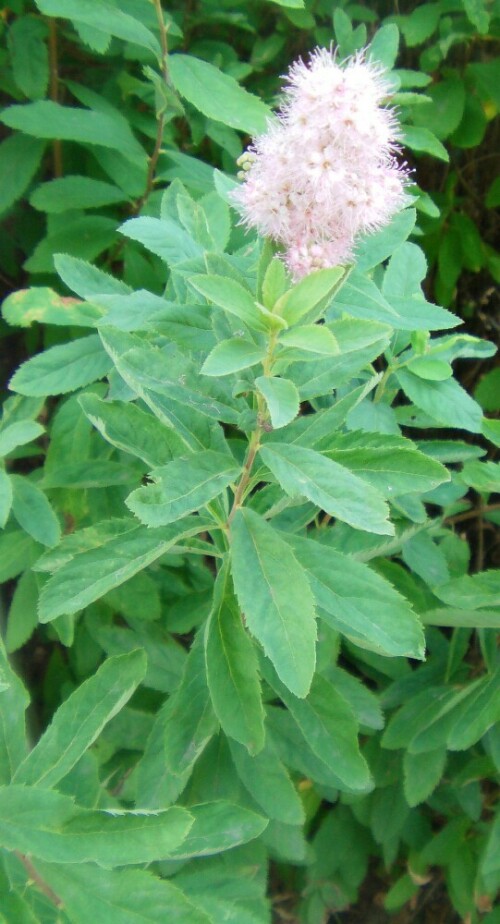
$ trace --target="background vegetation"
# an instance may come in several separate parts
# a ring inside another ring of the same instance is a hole
[[[138,869],[111,873],[103,866],[51,864],[46,858],[34,870],[20,835],[5,835],[25,805],[23,793],[3,790],[0,921],[85,921],[93,881],[96,921],[126,921],[132,892],[149,922],[167,902],[181,921],[252,923],[296,918],[309,924],[399,914],[399,922],[435,920],[499,923],[500,836],[497,778],[500,762],[497,629],[499,624],[498,464],[500,375],[491,349],[473,338],[498,341],[498,253],[500,61],[500,2],[449,0],[413,5],[251,0],[158,3],[147,0],[12,0],[0,13],[0,86],[4,104],[0,150],[0,278],[5,298],[1,326],[4,412],[0,441],[5,467],[0,473],[0,578],[3,583],[3,635],[7,654],[29,692],[31,744],[88,678],[98,677],[89,697],[109,696],[78,760],[50,782],[55,798],[71,795],[85,808],[131,807],[139,791],[151,793],[159,765],[175,758],[154,753],[158,715],[172,733],[192,696],[183,663],[197,664],[192,640],[207,617],[213,578],[201,555],[188,557],[182,546],[124,584],[44,625],[38,622],[37,603],[49,572],[61,566],[71,537],[124,514],[123,499],[148,469],[120,439],[106,443],[90,423],[92,403],[102,399],[110,359],[99,354],[86,381],[76,353],[55,354],[54,368],[33,365],[13,397],[6,385],[19,363],[52,347],[78,349],[106,280],[108,302],[138,290],[185,302],[185,262],[191,245],[236,254],[249,240],[232,224],[223,199],[249,136],[262,130],[289,62],[318,45],[337,44],[341,58],[371,43],[372,54],[392,70],[407,159],[413,170],[417,223],[395,234],[393,249],[410,235],[427,256],[424,295],[457,315],[470,338],[446,343],[441,361],[456,360],[455,375],[473,400],[455,396],[451,409],[433,406],[407,388],[412,405],[402,404],[392,383],[381,405],[415,442],[451,469],[451,482],[421,492],[433,528],[415,530],[427,515],[420,499],[401,499],[397,514],[408,533],[399,546],[353,545],[355,552],[410,601],[427,625],[427,661],[383,656],[330,628],[321,640],[322,675],[342,693],[359,726],[361,750],[375,781],[361,793],[328,774],[316,752],[329,742],[305,746],[296,725],[269,709],[275,757],[267,756],[266,794],[255,792],[247,753],[200,716],[177,743],[176,760],[187,741],[194,748],[185,789],[162,795],[185,806],[225,797],[272,818],[265,833],[217,843],[213,858],[153,859],[154,889]],[[0,782],[7,785],[23,754],[18,722],[28,700],[3,652],[1,666]],[[175,223],[180,252],[165,251],[136,225],[121,233],[124,221],[160,217]],[[57,729],[17,783],[34,785],[56,762]],[[134,334],[139,303],[116,304],[115,321],[123,336]],[[119,366],[110,375],[113,399],[128,402],[134,389]],[[59,721],[67,736],[69,711],[82,721],[88,707],[73,699]],[[198,318],[181,346],[198,350]],[[347,526],[336,540],[343,552],[354,540]],[[371,269],[391,256],[391,240],[372,262]],[[329,407],[322,394],[311,398],[316,413]],[[358,368],[339,387],[359,387]],[[365,360],[382,372],[381,349]],[[208,218],[210,242],[203,238],[201,212]],[[138,646],[148,653],[148,672],[135,652]],[[129,858],[109,865],[138,865],[143,859]],[[63,896],[66,910],[56,909],[54,895]],[[271,904],[265,900],[268,860]],[[115,279],[90,272],[89,262]],[[224,826],[212,819],[211,837]],[[383,267],[372,278],[382,287]],[[64,807],[54,800],[51,818]],[[86,392],[87,416],[78,399]],[[123,338],[114,352],[131,347]],[[175,318],[164,335],[174,337]]]

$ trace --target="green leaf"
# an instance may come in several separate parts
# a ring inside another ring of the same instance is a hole
[[[490,20],[490,14],[486,7],[484,0],[464,0],[463,5],[467,16],[469,20],[475,27],[478,32],[485,35],[488,32]]]
[[[100,433],[110,444],[143,460],[152,468],[166,464],[175,457],[185,453],[185,445],[172,429],[165,427],[151,414],[131,403],[103,400],[96,395],[86,394],[79,397],[79,402],[85,414]]]
[[[253,330],[267,331],[267,326],[257,308],[253,297],[249,290],[234,280],[224,276],[216,275],[193,275],[189,280],[191,286],[206,298],[228,313],[237,317]]]
[[[153,471],[150,476],[153,481],[152,485],[136,489],[126,500],[127,505],[143,523],[149,526],[163,526],[180,519],[188,513],[198,510],[216,497],[238,477],[240,469],[231,456],[209,450],[205,451],[174,460]]]
[[[207,682],[215,712],[226,735],[244,745],[252,755],[258,753],[265,744],[264,717],[257,661],[255,649],[244,627],[241,614],[228,581],[226,567],[222,566],[214,593],[214,604],[205,629],[205,642]]]
[[[213,710],[207,685],[204,652],[199,633],[186,660],[179,685],[158,713],[146,746],[145,753],[138,766],[137,781],[138,790],[141,794],[141,804],[154,808],[164,806],[176,800],[186,785],[194,764],[218,729],[217,719]]]
[[[0,584],[14,578],[31,565],[34,560],[40,553],[41,549],[28,534],[21,530],[7,530],[2,534],[0,534]]]
[[[89,209],[96,208],[125,201],[127,197],[121,189],[114,185],[91,177],[73,175],[63,177],[41,184],[30,197],[30,204],[40,211],[52,214],[57,214],[73,209]]]
[[[58,616],[77,612],[127,580],[166,553],[175,543],[188,536],[193,536],[207,527],[207,522],[200,517],[188,517],[182,522],[157,530],[151,530],[138,526],[123,535],[111,536],[98,547],[84,551],[62,565],[43,587],[40,598],[39,613],[41,622],[50,622]]]
[[[49,59],[46,41],[47,33],[47,26],[43,21],[33,16],[18,16],[10,25],[7,36],[13,74],[15,82],[24,95],[30,99],[39,99],[45,96],[49,80]]]
[[[5,687],[0,691],[0,785],[9,783],[17,768],[25,756],[27,749],[25,722],[25,711],[29,704],[29,697],[21,681],[10,665],[3,642],[0,636],[0,676]]]
[[[408,370],[402,369],[397,372],[397,377],[403,390],[413,403],[436,421],[444,426],[461,428],[476,433],[481,432],[482,422],[482,409],[453,378],[445,381],[426,381],[414,375]]]
[[[20,648],[31,636],[38,623],[37,613],[38,591],[38,585],[35,574],[30,570],[26,570],[21,576],[17,583],[10,605],[5,640],[6,648],[9,653],[13,652]]]
[[[181,225],[169,218],[160,219],[146,216],[128,220],[118,228],[119,232],[132,240],[138,241],[151,252],[158,256],[167,263],[174,265],[202,255],[202,248]]]
[[[493,873],[497,873],[500,868],[500,816],[498,813],[492,823],[483,860],[481,866],[481,872],[487,875]]]
[[[130,698],[144,677],[146,670],[146,659],[143,651],[138,649],[128,654],[120,655],[107,659],[93,676],[80,685],[60,706],[47,729],[34,747],[17,769],[14,779],[15,783],[52,788],[70,772],[80,758],[94,742],[105,726],[120,710]]]
[[[235,79],[207,62],[188,55],[176,54],[169,57],[169,75],[177,92],[204,115],[216,121],[240,130],[252,136],[266,131],[267,121],[272,115],[271,110],[258,98],[241,87]]]
[[[465,464],[461,473],[461,479],[468,485],[472,487],[479,492],[485,493],[500,492],[500,464],[493,462],[481,462],[474,460]]]
[[[329,448],[325,451],[325,455],[366,479],[386,497],[390,498],[405,494],[429,491],[441,484],[450,480],[449,472],[441,463],[416,450],[413,443],[400,437],[383,434],[368,433],[360,431],[352,431],[328,439]]]
[[[449,162],[449,154],[444,146],[433,133],[428,128],[421,126],[402,125],[403,144],[418,153],[424,153],[446,162]]]
[[[339,552],[322,543],[294,536],[291,545],[308,575],[321,615],[336,631],[340,631],[356,645],[389,657],[404,656],[423,659],[425,644],[421,623],[406,599],[397,592],[391,584],[363,563]]]
[[[97,307],[70,297],[60,295],[50,288],[42,287],[34,287],[29,289],[19,290],[7,297],[2,306],[2,314],[8,324],[27,328],[36,322],[64,326],[75,326],[92,327],[101,316],[101,312]]]
[[[22,420],[13,422],[0,430],[0,456],[6,456],[19,446],[24,445],[38,438],[44,431],[44,427],[36,421],[28,420]]]
[[[326,307],[328,302],[345,273],[345,267],[335,267],[330,269],[317,270],[302,279],[297,283],[278,300],[275,306],[275,313],[282,316],[290,326],[297,324],[303,317],[308,316],[308,320],[315,320],[320,317]]]
[[[459,126],[463,118],[466,92],[464,80],[457,76],[451,76],[432,84],[425,93],[430,99],[430,103],[424,103],[413,110],[412,117],[416,126],[430,132],[441,141],[449,137]]]
[[[286,378],[271,376],[261,376],[255,379],[255,385],[266,400],[273,428],[278,429],[286,426],[297,416],[300,406],[299,394],[296,387],[292,381]]]
[[[450,364],[442,360],[431,357],[423,356],[415,356],[408,362],[406,367],[415,375],[425,380],[432,381],[443,381],[449,378],[454,374]]]
[[[404,783],[405,797],[409,805],[413,807],[427,800],[441,780],[447,757],[446,747],[444,745],[436,749],[418,754],[412,754],[405,750],[403,761]]]
[[[394,529],[388,518],[389,510],[380,493],[347,469],[318,452],[292,444],[276,443],[268,443],[260,451],[261,457],[289,496],[305,496],[322,510],[348,523],[355,528],[385,535],[394,535]]]
[[[17,850],[52,862],[65,863],[82,863],[91,861],[106,868],[131,864],[146,863],[169,857],[184,840],[193,823],[192,815],[179,806],[151,813],[145,811],[96,811],[79,809],[71,798],[53,790],[11,784],[0,788],[0,844],[10,850]]]
[[[283,261],[276,257],[273,257],[267,266],[262,280],[261,293],[260,297],[263,304],[268,310],[273,311],[276,301],[285,293],[288,283],[288,275]]]
[[[409,208],[397,212],[391,222],[384,228],[372,234],[367,235],[361,240],[356,249],[356,269],[358,273],[372,268],[392,256],[397,247],[405,241],[413,229],[416,219],[416,212],[414,208]]]
[[[155,36],[143,23],[140,19],[136,18],[121,10],[116,4],[107,2],[103,0],[36,0],[37,6],[44,15],[55,17],[67,18],[75,22],[84,24],[128,42],[139,45],[150,50],[158,61],[161,57],[161,49]]]
[[[129,286],[98,268],[78,258],[66,254],[56,253],[54,257],[54,265],[59,275],[68,288],[84,299],[91,299],[96,296],[105,294],[112,295],[126,295],[132,292]]]
[[[29,185],[40,165],[46,145],[44,141],[36,140],[18,132],[3,140],[0,145],[0,174],[2,178],[2,183],[0,189],[0,215],[7,211],[23,194]]]
[[[263,361],[266,355],[266,349],[256,346],[253,342],[239,338],[228,339],[217,344],[205,361],[201,369],[202,373],[209,376],[227,375],[252,366]]]
[[[414,8],[410,14],[401,18],[401,23],[400,27],[409,48],[420,44],[430,37],[435,31],[441,15],[441,8],[439,3],[428,2]]]
[[[264,664],[263,673],[268,682],[285,703],[308,745],[316,757],[332,768],[336,776],[351,790],[366,790],[370,785],[370,774],[366,763],[360,752],[357,737],[357,723],[351,708],[341,694],[322,675],[316,674],[309,695],[304,699],[299,699],[290,693],[277,678],[269,664]]]
[[[34,483],[23,476],[13,475],[11,479],[13,490],[13,496],[12,509],[14,516],[21,527],[38,542],[50,547],[56,545],[60,541],[61,531],[59,522],[55,513],[44,492]]]
[[[11,510],[13,498],[13,488],[11,478],[3,468],[0,468],[0,528],[3,529],[7,521]]]
[[[63,249],[74,256],[89,260],[93,260],[115,243],[116,220],[102,215],[83,214],[76,212],[69,215],[67,222],[62,226],[58,222],[53,231],[39,241],[34,250],[22,266],[31,273],[54,273],[54,253]]]
[[[316,630],[314,614],[314,603],[307,576],[289,546],[269,524],[250,509],[244,508],[237,511],[231,527],[232,569],[235,591],[250,631],[262,645],[284,684],[298,696],[306,696],[314,674]]]
[[[268,824],[267,820],[255,812],[236,804],[222,800],[194,805],[190,805],[189,812],[194,818],[194,822],[190,831],[182,844],[172,852],[172,857],[179,859],[208,856],[225,851],[246,843],[256,838],[264,831]]]
[[[500,670],[498,669],[490,676],[485,678],[482,684],[461,704],[458,716],[449,733],[446,742],[448,749],[455,751],[467,750],[486,734],[489,729],[497,724],[500,719]]]
[[[369,47],[368,52],[369,60],[382,64],[385,69],[389,70],[394,66],[398,52],[399,42],[399,30],[396,24],[392,23],[383,25],[375,31],[375,35]]]
[[[250,756],[246,749],[234,741],[230,742],[231,753],[239,776],[245,787],[269,818],[285,824],[294,825],[302,825],[305,819],[303,805],[284,765],[278,757],[274,748],[270,741],[266,740],[265,746],[257,756]]]
[[[356,271],[350,277],[348,282],[341,289],[332,306],[337,314],[342,311],[353,317],[385,323],[397,330],[439,330],[456,326],[459,322],[456,316],[445,310],[428,302],[421,296],[410,297],[391,294],[383,295],[373,281]]]
[[[314,324],[310,324],[293,328],[280,335],[279,343],[283,345],[297,348],[311,353],[331,356],[339,355],[339,345],[333,333],[326,326]]]
[[[110,371],[112,364],[96,333],[64,344],[55,346],[35,356],[23,363],[11,379],[10,388],[23,395],[32,396],[58,395],[73,391],[100,379]]]
[[[421,614],[421,618],[425,625],[429,625],[459,627],[479,629],[484,628],[500,629],[500,613],[498,609],[494,610],[478,609],[466,608],[449,606],[427,610]]]
[[[89,920],[96,924],[165,924],[165,908],[172,924],[213,924],[212,919],[189,900],[180,888],[170,881],[142,869],[126,870],[103,870],[91,864],[69,865],[43,863],[39,861],[36,866],[44,880],[62,900],[72,924],[88,924]]]
[[[24,105],[13,105],[4,110],[0,117],[0,121],[12,128],[41,139],[57,139],[97,145],[117,150],[131,161],[142,164],[145,159],[145,152],[132,133],[125,120],[121,122],[105,112],[65,106],[51,100],[40,100]]]

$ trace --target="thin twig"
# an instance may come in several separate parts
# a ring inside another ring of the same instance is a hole
[[[450,525],[484,516],[484,514],[495,511],[500,510],[500,503],[494,503],[487,505],[482,505],[471,510],[448,517],[443,521],[448,525]]]
[[[138,200],[135,202],[133,214],[138,214],[152,191],[154,184],[156,169],[162,145],[165,125],[165,105],[157,112],[157,129],[155,143],[153,151],[149,159],[145,190]],[[168,82],[168,53],[167,32],[165,25],[161,3],[161,0],[153,0],[157,17],[160,36],[161,51],[160,70],[165,86]]]
[[[15,853],[27,872],[30,880],[32,880],[41,892],[58,908],[63,907],[63,902],[59,897],[45,881],[33,865],[28,857],[24,854],[16,850]]]

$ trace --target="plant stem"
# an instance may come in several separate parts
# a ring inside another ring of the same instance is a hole
[[[232,507],[228,518],[227,525],[229,528],[237,511],[242,504],[246,490],[250,480],[251,472],[255,459],[257,453],[260,447],[260,441],[264,429],[265,415],[265,404],[261,396],[257,393],[257,428],[251,435],[242,474],[235,493]],[[274,350],[276,345],[278,334],[277,330],[270,332],[267,352],[262,364],[264,376],[269,377],[272,372],[272,367],[274,359]]]
[[[57,103],[59,100],[59,83],[58,60],[58,45],[56,20],[53,16],[48,19],[49,31],[49,58],[50,80],[50,97],[52,101]],[[59,178],[63,175],[62,154],[62,147],[60,139],[54,139],[52,147],[53,151],[53,170],[55,178]]]
[[[24,867],[30,879],[36,885],[40,892],[44,895],[58,908],[63,908],[63,902],[59,897],[45,881],[33,865],[28,857],[19,851],[14,852]]]
[[[500,510],[500,503],[491,503],[493,504],[486,505],[451,516],[446,518],[445,521],[448,524],[453,524],[484,516],[484,514],[495,511]]]
[[[259,414],[259,422],[257,427],[251,436],[245,461],[242,474],[235,493],[232,507],[228,519],[227,524],[229,527],[237,511],[241,507],[245,492],[250,480],[251,471],[260,445],[260,440],[263,430]]]
[[[152,191],[154,184],[156,168],[161,150],[165,125],[165,104],[157,113],[157,129],[155,143],[153,151],[149,159],[145,190],[134,205],[133,214],[138,214]],[[161,52],[160,67],[161,75],[166,85],[168,81],[168,63],[167,65],[168,54],[167,31],[165,27],[161,0],[152,0],[156,13],[160,36]]]
[[[387,382],[390,376],[394,370],[392,366],[387,366],[377,387],[374,395],[373,402],[378,403],[381,399],[384,393]]]

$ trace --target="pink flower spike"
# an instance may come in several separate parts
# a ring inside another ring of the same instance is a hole
[[[390,94],[391,87],[382,66],[368,61],[363,52],[340,64],[331,50],[317,48],[305,64],[301,59],[292,65],[286,78],[283,104],[266,133],[256,138],[243,158],[242,184],[233,194],[233,201],[242,214],[242,222],[282,245],[285,249],[284,258],[293,278],[297,280],[315,269],[346,264],[353,259],[355,245],[360,235],[383,227],[404,204],[409,171],[395,159],[398,152],[398,126],[394,112],[381,105]]]

